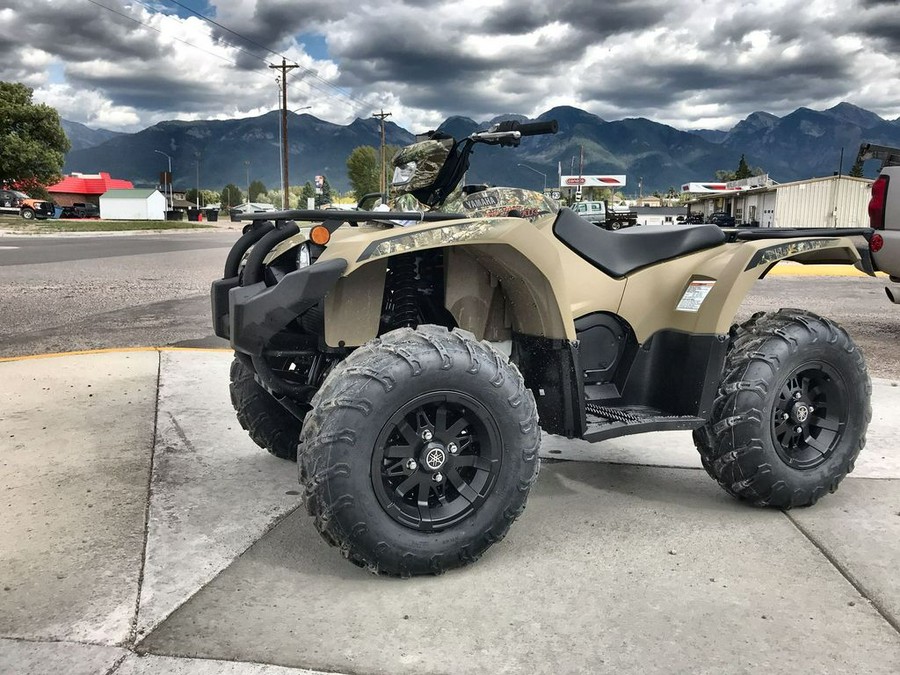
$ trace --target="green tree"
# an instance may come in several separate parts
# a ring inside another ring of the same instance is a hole
[[[735,172],[735,180],[740,180],[750,178],[753,174],[750,169],[750,168],[746,162],[744,155],[742,153],[739,163],[738,167]]]
[[[858,159],[854,164],[850,170],[849,176],[854,177],[862,178],[864,176],[863,169],[863,162]]]
[[[320,207],[326,204],[332,203],[335,198],[333,194],[332,189],[326,177],[323,176],[323,182],[321,194],[316,195],[316,206]]]
[[[727,182],[732,181],[736,179],[735,172],[724,170],[717,170],[715,173],[715,177],[718,182]]]
[[[257,202],[261,195],[266,195],[268,191],[265,185],[260,180],[255,180],[250,183],[248,190],[249,192],[249,201],[253,202]]]
[[[308,203],[308,199],[313,199],[315,202],[316,196],[314,185],[308,180],[304,185],[299,195],[300,207],[304,209],[307,208]]]
[[[380,185],[378,167],[379,162],[378,151],[373,146],[358,146],[351,153],[346,162],[348,177],[353,190],[358,199],[366,194],[380,191]]]
[[[243,201],[243,195],[240,189],[235,185],[230,183],[222,189],[220,202],[224,208],[241,204]]]
[[[65,153],[70,149],[70,144],[61,126],[58,111],[46,105],[32,103],[33,90],[20,83],[0,82],[0,184],[14,184],[19,188],[28,192],[39,186],[52,184],[60,180]]]

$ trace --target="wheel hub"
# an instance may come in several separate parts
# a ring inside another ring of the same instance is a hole
[[[791,414],[793,419],[797,423],[802,424],[806,423],[809,418],[810,412],[809,406],[806,403],[800,402],[795,403]]]
[[[436,471],[443,467],[447,459],[446,449],[439,443],[431,442],[426,445],[421,456],[421,465],[431,471]]]
[[[776,396],[772,419],[772,429],[776,452],[787,465],[799,470],[812,469],[822,464],[832,454],[840,439],[847,417],[847,406],[846,397],[836,371],[828,365],[814,360],[798,368],[786,378]]]
[[[433,392],[408,402],[388,420],[378,438],[372,458],[372,476],[376,497],[389,516],[404,526],[423,531],[433,531],[447,528],[474,514],[489,495],[500,474],[503,449],[496,424],[484,406],[470,396],[457,392]]]

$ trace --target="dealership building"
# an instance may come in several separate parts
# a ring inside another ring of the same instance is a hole
[[[725,212],[734,216],[736,224],[791,228],[814,227],[868,227],[867,211],[872,180],[839,175],[778,184],[763,175],[727,183],[685,183],[681,190],[687,197],[688,211],[708,216],[715,212]]]

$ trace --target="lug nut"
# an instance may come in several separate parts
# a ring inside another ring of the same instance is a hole
[[[799,400],[801,397],[802,396],[800,392],[795,392],[793,396],[794,399]]]
[[[415,471],[417,468],[417,462],[413,459],[409,459],[406,464],[406,468],[411,471]]]
[[[437,483],[438,483],[442,482],[444,477],[443,477],[442,473],[438,472],[437,471],[434,475],[433,473],[432,480]]]
[[[459,448],[456,444],[451,442],[447,447],[448,452],[455,455],[459,452]]]
[[[815,410],[816,409],[812,406],[809,406],[808,409],[808,411],[810,414],[814,412]]]
[[[799,434],[802,433],[803,430],[801,426],[797,426],[796,428],[795,426],[795,432]]]
[[[422,431],[421,436],[423,440],[427,441],[431,441],[433,437],[433,434],[431,430],[427,429],[426,429]]]
[[[785,420],[789,419],[789,414],[787,413],[782,413],[782,419]]]

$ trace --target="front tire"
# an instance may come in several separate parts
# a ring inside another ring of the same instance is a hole
[[[693,433],[705,470],[729,493],[754,505],[784,508],[813,505],[826,492],[835,492],[843,478],[853,470],[855,460],[865,444],[865,435],[871,416],[871,384],[862,355],[845,330],[831,321],[802,310],[784,309],[775,313],[754,315],[748,322],[734,329],[722,381],[708,423]]]
[[[230,373],[230,396],[238,421],[256,444],[276,457],[296,462],[298,445],[303,423],[281,405],[264,389],[255,380],[254,373],[237,358],[232,361]]]
[[[352,563],[378,573],[395,576],[435,574],[476,561],[489,546],[503,538],[521,512],[538,473],[540,433],[534,399],[517,368],[486,343],[476,341],[470,333],[433,326],[392,331],[357,350],[332,372],[314,398],[303,429],[299,462],[301,483],[305,484],[307,509],[324,539],[341,550]]]
[[[21,217],[26,220],[31,220],[35,219],[35,212],[30,208],[24,208],[21,212]]]

